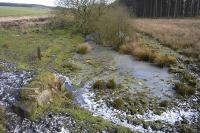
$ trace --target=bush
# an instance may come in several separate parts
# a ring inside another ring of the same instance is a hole
[[[133,28],[131,26],[129,21],[129,17],[127,12],[124,8],[120,7],[111,8],[111,7],[105,10],[104,14],[100,16],[98,20],[93,20],[95,21],[93,25],[95,25],[96,28],[94,30],[95,33],[98,33],[96,39],[100,41],[101,44],[110,45],[111,45],[118,48],[121,46],[119,45],[126,43],[132,35]]]
[[[182,83],[176,83],[175,85],[175,89],[177,93],[183,96],[190,95],[196,94],[195,93],[195,89],[191,88],[187,85]]]
[[[88,43],[84,43],[79,45],[78,44],[77,51],[79,54],[86,54],[90,52],[92,48],[91,47]]]

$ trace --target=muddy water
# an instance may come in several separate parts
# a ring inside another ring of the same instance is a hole
[[[152,132],[152,128],[145,129],[140,125],[133,125],[129,123],[125,118],[128,116],[137,119],[141,119],[145,121],[153,121],[160,120],[166,123],[174,125],[176,121],[177,122],[181,122],[185,118],[189,123],[197,121],[199,113],[197,111],[190,109],[186,109],[177,107],[167,110],[160,115],[154,114],[151,110],[147,111],[144,115],[134,114],[136,115],[127,115],[125,112],[117,110],[111,107],[108,107],[106,103],[103,99],[96,101],[95,98],[96,96],[94,92],[92,91],[91,86],[96,79],[108,79],[114,76],[116,80],[123,84],[122,78],[126,80],[126,77],[131,77],[135,80],[130,80],[129,84],[129,89],[135,92],[135,90],[142,91],[147,88],[153,96],[157,96],[161,98],[168,96],[174,96],[174,90],[171,88],[173,87],[172,80],[174,80],[174,76],[168,73],[167,67],[162,69],[153,65],[153,64],[148,63],[135,60],[133,57],[126,55],[122,55],[112,50],[112,49],[99,46],[92,43],[91,45],[93,48],[92,53],[88,54],[86,58],[97,60],[100,60],[105,68],[113,69],[113,70],[109,71],[106,69],[101,74],[93,76],[89,75],[90,79],[85,82],[83,87],[79,89],[74,89],[72,85],[72,81],[68,77],[61,75],[56,75],[59,77],[66,80],[65,84],[66,88],[73,92],[75,96],[75,103],[76,103],[85,108],[97,116],[100,116],[118,125],[121,125],[129,128],[135,131],[148,132]],[[165,132],[169,129],[163,129],[162,132]],[[88,71],[92,71],[90,68]]]
[[[156,67],[152,64],[140,61],[138,61],[132,57],[128,55],[116,55],[114,59],[116,63],[116,65],[119,71],[123,73],[128,73],[132,76],[136,78],[141,79],[146,86],[151,90],[150,92],[155,96],[162,98],[166,96],[167,95],[172,95],[174,94],[174,90],[172,88],[173,86],[171,81],[173,76],[168,73],[168,69],[166,68],[160,68]]]
[[[173,86],[172,80],[175,80],[174,75],[168,73],[168,69],[166,68],[160,68],[156,66],[153,64],[147,62],[139,61],[132,57],[132,56],[120,54],[112,49],[99,46],[92,43],[89,43],[92,45],[93,49],[91,53],[91,57],[98,58],[96,59],[101,58],[108,61],[107,62],[108,66],[116,69],[116,74],[115,78],[119,76],[119,79],[115,79],[120,81],[121,76],[122,77],[126,77],[133,78],[137,79],[134,81],[138,81],[139,85],[132,85],[135,83],[131,82],[129,83],[130,87],[130,91],[142,91],[145,89],[143,88],[148,88],[149,92],[154,96],[160,97],[161,98],[165,98],[168,96],[174,96],[175,91],[173,89],[172,90]]]

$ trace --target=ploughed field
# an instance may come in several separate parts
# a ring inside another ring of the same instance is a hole
[[[162,56],[168,55],[176,58],[175,63],[162,67],[153,62],[140,60],[137,56],[125,55],[109,47],[104,47],[93,42],[91,36],[84,37],[78,34],[73,34],[70,28],[60,29],[50,29],[43,25],[34,26],[25,28],[21,27],[0,28],[0,114],[0,131],[5,132],[78,132],[117,132],[121,133],[132,132],[198,132],[199,130],[199,74],[198,60],[182,52],[182,46],[177,49],[173,49],[171,39],[166,38],[171,38],[177,27],[181,26],[181,32],[184,33],[183,39],[189,36],[187,31],[191,31],[189,23],[195,27],[196,21],[191,20],[181,21],[169,20],[169,24],[165,24],[165,20],[154,20],[143,19],[134,21],[138,26],[137,33],[138,41],[146,47],[151,48]],[[87,54],[81,54],[77,47],[84,42],[91,47]],[[193,31],[198,32],[193,36],[195,39],[186,40],[198,47],[198,39],[194,36],[199,33],[197,29]],[[176,27],[167,33],[164,32],[169,25]],[[158,23],[157,27],[151,29],[143,22],[151,25]],[[166,39],[170,42],[165,43]],[[164,28],[156,28],[160,26]],[[159,34],[163,34],[160,38]],[[164,40],[163,36],[167,36]],[[198,24],[195,28],[198,29]],[[178,38],[178,35],[173,37]],[[185,45],[180,42],[180,45]],[[196,38],[197,41],[193,42]]]

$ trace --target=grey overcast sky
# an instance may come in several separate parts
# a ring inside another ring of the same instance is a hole
[[[0,0],[0,2],[5,2],[18,3],[34,4],[40,4],[50,6],[55,6],[55,0]]]

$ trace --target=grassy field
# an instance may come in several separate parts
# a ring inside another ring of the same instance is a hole
[[[135,24],[138,31],[145,33],[160,41],[162,44],[167,46],[175,50],[180,53],[192,58],[198,62],[200,59],[199,53],[200,47],[200,20],[198,19],[137,19],[134,24]]]
[[[36,8],[20,7],[12,7],[0,6],[0,17],[11,16],[32,16],[45,15],[49,13],[49,10],[48,9]]]

